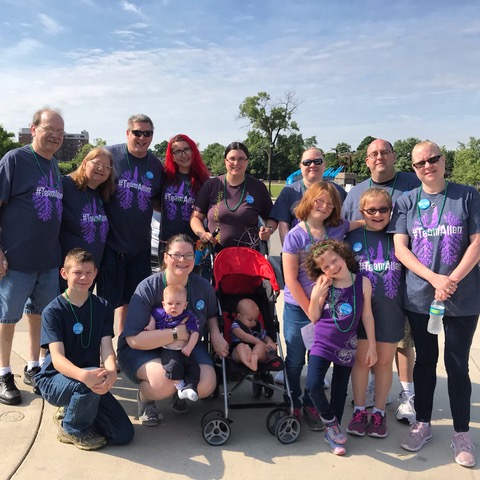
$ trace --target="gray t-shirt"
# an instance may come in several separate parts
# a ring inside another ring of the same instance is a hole
[[[132,253],[150,249],[151,239],[151,221],[153,209],[153,198],[161,192],[164,180],[163,167],[159,158],[149,152],[145,158],[137,158],[127,152],[126,143],[106,147],[112,153],[114,160],[114,167],[116,178],[116,189],[106,206],[106,212],[109,219],[110,227],[106,243],[115,251],[121,253]]]
[[[420,186],[420,182],[414,173],[408,172],[397,172],[395,177],[389,181],[384,183],[379,183],[375,182],[370,178],[353,187],[348,193],[342,207],[342,215],[350,221],[363,219],[361,213],[359,210],[359,204],[360,198],[364,191],[370,188],[382,188],[388,191],[392,198],[392,203],[395,204],[398,198],[403,194],[411,190]]]
[[[63,185],[56,158],[49,160],[36,153],[34,153],[29,145],[7,152],[0,161],[0,199],[2,203],[0,211],[1,246],[7,258],[10,270],[26,272],[34,272],[59,267],[61,260],[59,237],[62,209]]]
[[[480,197],[477,191],[472,187],[449,182],[445,197],[445,190],[436,195],[427,196],[420,187],[398,198],[388,230],[392,233],[407,234],[410,239],[409,248],[421,263],[436,273],[448,276],[457,267],[470,243],[470,236],[480,232]],[[476,265],[467,276],[459,282],[458,288],[454,295],[445,302],[446,316],[458,316],[475,315],[480,313],[480,296],[477,291],[480,284],[480,269]],[[434,289],[432,285],[407,269],[405,298],[404,305],[406,310],[426,314],[434,297]]]

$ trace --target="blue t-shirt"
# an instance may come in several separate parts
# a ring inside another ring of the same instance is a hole
[[[55,268],[61,264],[61,253],[59,236],[62,213],[62,205],[63,189],[61,175],[55,158],[49,160],[32,151],[31,145],[8,151],[0,161],[0,216],[1,246],[9,264],[10,270],[25,272],[33,272]]]
[[[133,253],[145,250],[150,250],[151,244],[151,221],[153,209],[153,198],[161,192],[164,180],[163,166],[159,158],[149,152],[145,158],[138,158],[127,152],[126,143],[105,147],[113,154],[116,188],[105,208],[110,223],[110,227],[106,243],[115,251],[121,253]]]
[[[81,307],[71,306],[63,295],[57,296],[44,310],[42,314],[41,337],[40,343],[42,348],[48,348],[50,343],[60,342],[64,344],[66,358],[79,368],[99,367],[100,361],[100,347],[102,338],[107,336],[114,337],[113,324],[114,312],[113,307],[105,300],[92,294]],[[49,350],[44,363],[37,378],[52,376],[58,373],[53,364]],[[74,334],[74,326],[78,321],[83,325],[83,332]]]
[[[434,272],[443,275],[450,275],[462,259],[470,243],[470,235],[480,233],[480,197],[477,191],[472,187],[449,182],[447,189],[434,196],[425,194],[420,187],[400,197],[397,201],[388,230],[392,233],[405,234],[410,238],[409,248],[421,263]],[[465,278],[459,282],[458,288],[453,296],[445,302],[445,315],[452,316],[476,315],[480,313],[480,296],[477,291],[480,284],[480,269],[476,265]],[[430,305],[434,297],[434,289],[432,285],[409,270],[406,271],[405,309],[417,313],[428,314]]]
[[[72,248],[81,247],[93,254],[97,267],[99,267],[102,258],[109,227],[109,223],[104,208],[104,203],[99,194],[98,190],[87,187],[85,191],[80,190],[75,184],[73,180],[70,176],[63,176],[63,183],[64,192],[63,199],[63,212],[60,236],[60,240],[63,258]]]

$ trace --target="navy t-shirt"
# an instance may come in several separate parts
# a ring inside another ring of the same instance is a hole
[[[61,265],[61,254],[59,236],[62,213],[62,201],[63,191],[62,180],[55,157],[49,160],[32,151],[31,145],[8,151],[0,161],[0,200],[2,204],[0,210],[1,245],[9,264],[9,268],[15,271],[30,272],[53,269]]]

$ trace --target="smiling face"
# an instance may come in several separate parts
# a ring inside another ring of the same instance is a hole
[[[194,267],[195,258],[192,244],[185,242],[173,242],[167,252],[164,253],[164,262],[166,273],[176,276],[188,276],[192,271]],[[184,258],[186,254],[189,259]],[[178,259],[174,258],[179,255]]]
[[[185,174],[189,174],[192,161],[192,151],[188,143],[184,141],[178,141],[171,144],[171,150],[173,157],[174,163],[177,164],[179,172]]]
[[[325,169],[324,155],[323,155],[322,151],[315,148],[313,148],[305,151],[302,155],[300,166],[302,177],[307,186],[322,180]],[[321,165],[317,165],[316,166],[314,162],[307,166],[302,163],[303,161],[316,160],[320,159],[324,161]]]
[[[384,195],[370,195],[361,202],[361,211],[366,224],[367,230],[376,231],[381,231],[385,229],[389,223],[391,214],[391,202],[387,201]]]
[[[87,183],[90,188],[97,188],[101,184],[107,180],[109,176],[113,174],[113,167],[110,159],[107,155],[100,154],[90,160],[84,160],[83,167],[85,170],[85,175],[88,181]]]
[[[342,279],[349,275],[349,271],[346,263],[344,259],[338,254],[332,250],[328,250],[317,258],[316,262],[318,266],[326,276],[332,279]]]
[[[236,184],[240,183],[244,180],[247,167],[248,163],[248,159],[246,153],[242,150],[230,150],[227,155],[225,159],[225,165],[227,173],[227,179],[230,183],[234,182]]]
[[[93,262],[81,262],[73,260],[70,260],[66,262],[65,266],[61,268],[60,273],[63,279],[67,282],[69,290],[81,293],[88,292],[96,277],[97,271]]]
[[[314,219],[320,221],[324,221],[330,216],[332,212],[335,207],[334,203],[331,197],[328,193],[324,191],[314,200],[313,204],[312,209],[309,215],[310,220]]]
[[[392,149],[392,147],[389,142],[381,139],[377,139],[368,146],[367,151],[366,164],[370,171],[373,180],[378,182],[391,180],[395,175],[395,166],[396,156]]]
[[[61,116],[56,111],[47,110],[41,113],[39,125],[31,125],[32,142],[32,146],[35,152],[39,154],[43,157],[50,160],[62,145],[64,137],[64,122]]]
[[[423,142],[414,147],[412,154],[412,164],[417,175],[422,184],[428,185],[434,188],[439,185],[444,185],[445,165],[445,158],[441,153],[437,145],[431,142]],[[434,163],[429,163],[428,160],[437,161]],[[423,165],[419,164],[419,162],[423,162],[427,162]]]
[[[153,138],[153,127],[150,123],[146,122],[133,122],[131,127],[126,131],[128,152],[134,156],[138,158],[143,158],[147,155],[149,147],[152,142]],[[137,137],[133,132],[149,132],[151,133],[149,137],[145,137],[143,134]]]

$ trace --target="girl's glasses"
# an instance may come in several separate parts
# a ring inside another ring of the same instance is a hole
[[[315,199],[314,202],[318,207],[322,208],[326,208],[333,209],[334,207],[334,205],[323,200],[319,199]]]
[[[390,207],[388,207],[384,206],[386,207],[374,208],[370,208],[362,210],[369,215],[373,216],[378,212],[382,214],[388,213],[390,211]]]

